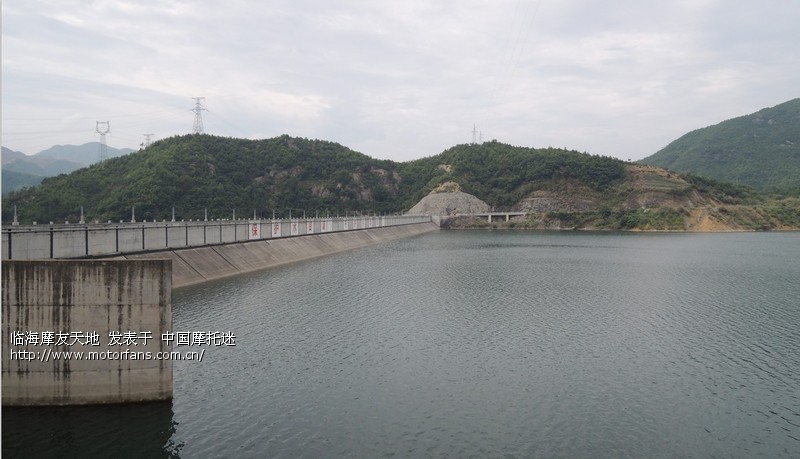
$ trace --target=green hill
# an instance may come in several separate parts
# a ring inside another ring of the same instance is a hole
[[[719,180],[748,185],[758,190],[800,193],[800,99],[795,99],[771,108],[764,109],[752,114],[725,121],[716,125],[693,131],[679,138],[655,154],[640,161],[640,163],[654,165],[678,172],[685,172],[714,178]]]
[[[374,159],[335,143],[285,136],[261,140],[232,139],[205,135],[189,135],[160,140],[148,148],[67,174],[45,179],[39,186],[10,193],[3,201],[3,222],[10,222],[15,205],[21,222],[78,221],[82,205],[87,221],[128,220],[133,206],[137,220],[169,220],[174,206],[177,219],[202,219],[206,208],[210,219],[231,218],[235,208],[238,218],[256,215],[263,218],[308,215],[343,215],[347,212],[382,213],[404,212],[441,184],[455,181],[463,192],[472,194],[497,210],[522,210],[531,212],[530,227],[578,227],[620,229],[688,229],[698,226],[687,221],[713,217],[714,221],[729,219],[742,229],[764,229],[788,226],[782,215],[796,214],[797,202],[781,203],[772,213],[735,207],[761,205],[764,199],[748,188],[690,176],[680,176],[653,167],[628,164],[612,158],[558,149],[534,149],[493,142],[475,145],[458,145],[437,155],[403,163]],[[724,214],[715,212],[718,206],[727,206]]]
[[[8,221],[8,205],[17,204],[21,219],[40,221],[77,221],[82,205],[88,220],[128,220],[133,206],[137,219],[158,220],[171,218],[171,208],[175,206],[177,219],[202,219],[207,208],[209,218],[231,218],[234,208],[239,216],[252,215],[254,208],[259,216],[271,217],[274,208],[277,217],[287,217],[291,208],[295,215],[304,212],[332,212],[352,210],[386,212],[395,210],[398,180],[393,173],[397,165],[389,161],[379,161],[330,142],[284,137],[262,140],[231,139],[206,135],[187,135],[158,141],[146,149],[84,168],[70,174],[45,179],[38,187],[9,195],[3,205],[3,221]]]
[[[45,178],[42,176],[19,172],[2,168],[2,195],[5,195],[11,192],[27,187],[34,186],[40,183]]]
[[[459,145],[451,148],[440,154],[402,164],[400,170],[405,180],[413,180],[412,195],[404,204],[409,207],[442,183],[450,181],[458,183],[463,191],[476,196],[497,208],[508,209],[532,192],[568,181],[583,185],[593,190],[604,190],[625,177],[624,163],[614,158],[595,156],[579,152],[552,148],[540,149],[517,147],[493,141],[481,144]]]
[[[137,219],[158,220],[170,218],[173,205],[178,218],[201,218],[207,208],[211,218],[228,218],[236,208],[240,216],[251,215],[255,208],[257,215],[287,217],[290,209],[311,214],[353,211],[386,213],[407,210],[432,189],[447,180],[459,181],[465,191],[477,195],[497,208],[508,208],[528,193],[554,180],[571,179],[582,181],[594,189],[601,189],[624,175],[621,161],[571,151],[514,147],[496,142],[479,145],[460,145],[434,156],[404,163],[374,159],[335,143],[284,136],[262,140],[231,139],[204,135],[187,135],[159,141],[144,150],[88,167],[69,174],[45,179],[39,187],[11,194],[4,202],[4,221],[8,221],[7,208],[16,203],[25,220],[48,221],[78,220],[81,205],[90,220],[129,219],[131,207],[135,207]]]

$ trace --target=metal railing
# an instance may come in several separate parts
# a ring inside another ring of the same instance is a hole
[[[2,230],[2,260],[101,257],[132,253],[236,243],[258,240],[282,238],[334,232],[358,230],[430,222],[431,216],[350,216],[344,217],[293,219],[258,219],[254,220],[134,222],[128,223],[22,225],[4,226]]]

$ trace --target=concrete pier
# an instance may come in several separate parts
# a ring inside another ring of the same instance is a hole
[[[162,341],[162,333],[172,331],[171,291],[172,287],[171,261],[162,259],[145,260],[49,260],[3,261],[2,278],[2,405],[60,405],[118,403],[172,399],[172,360],[158,357],[173,350],[171,343]],[[113,334],[119,334],[119,344],[113,343]],[[125,333],[133,333],[128,340],[122,338]],[[132,358],[149,354],[152,358]]]

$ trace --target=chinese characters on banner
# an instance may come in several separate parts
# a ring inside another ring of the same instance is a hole
[[[252,240],[255,239],[260,239],[261,237],[261,224],[257,222],[251,222],[250,224],[249,235],[248,239]]]

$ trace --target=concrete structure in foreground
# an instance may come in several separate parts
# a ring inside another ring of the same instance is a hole
[[[162,340],[162,333],[172,332],[171,292],[172,286],[171,261],[163,259],[145,260],[51,260],[3,261],[2,278],[2,405],[19,405],[97,404],[161,400],[172,399],[172,361],[162,353],[173,351],[172,342]],[[120,345],[113,338],[118,332]],[[69,357],[63,352],[74,352]]]
[[[172,359],[179,358],[170,344],[181,340],[165,341],[162,337],[172,332],[171,288],[186,286],[438,230],[430,217],[351,218],[300,221],[215,224],[210,243],[208,225],[107,227],[8,229],[3,231],[2,314],[2,405],[55,405],[118,403],[172,399]],[[46,259],[16,260],[20,256],[48,258],[74,257],[83,259]],[[110,255],[106,260],[87,257]]]

